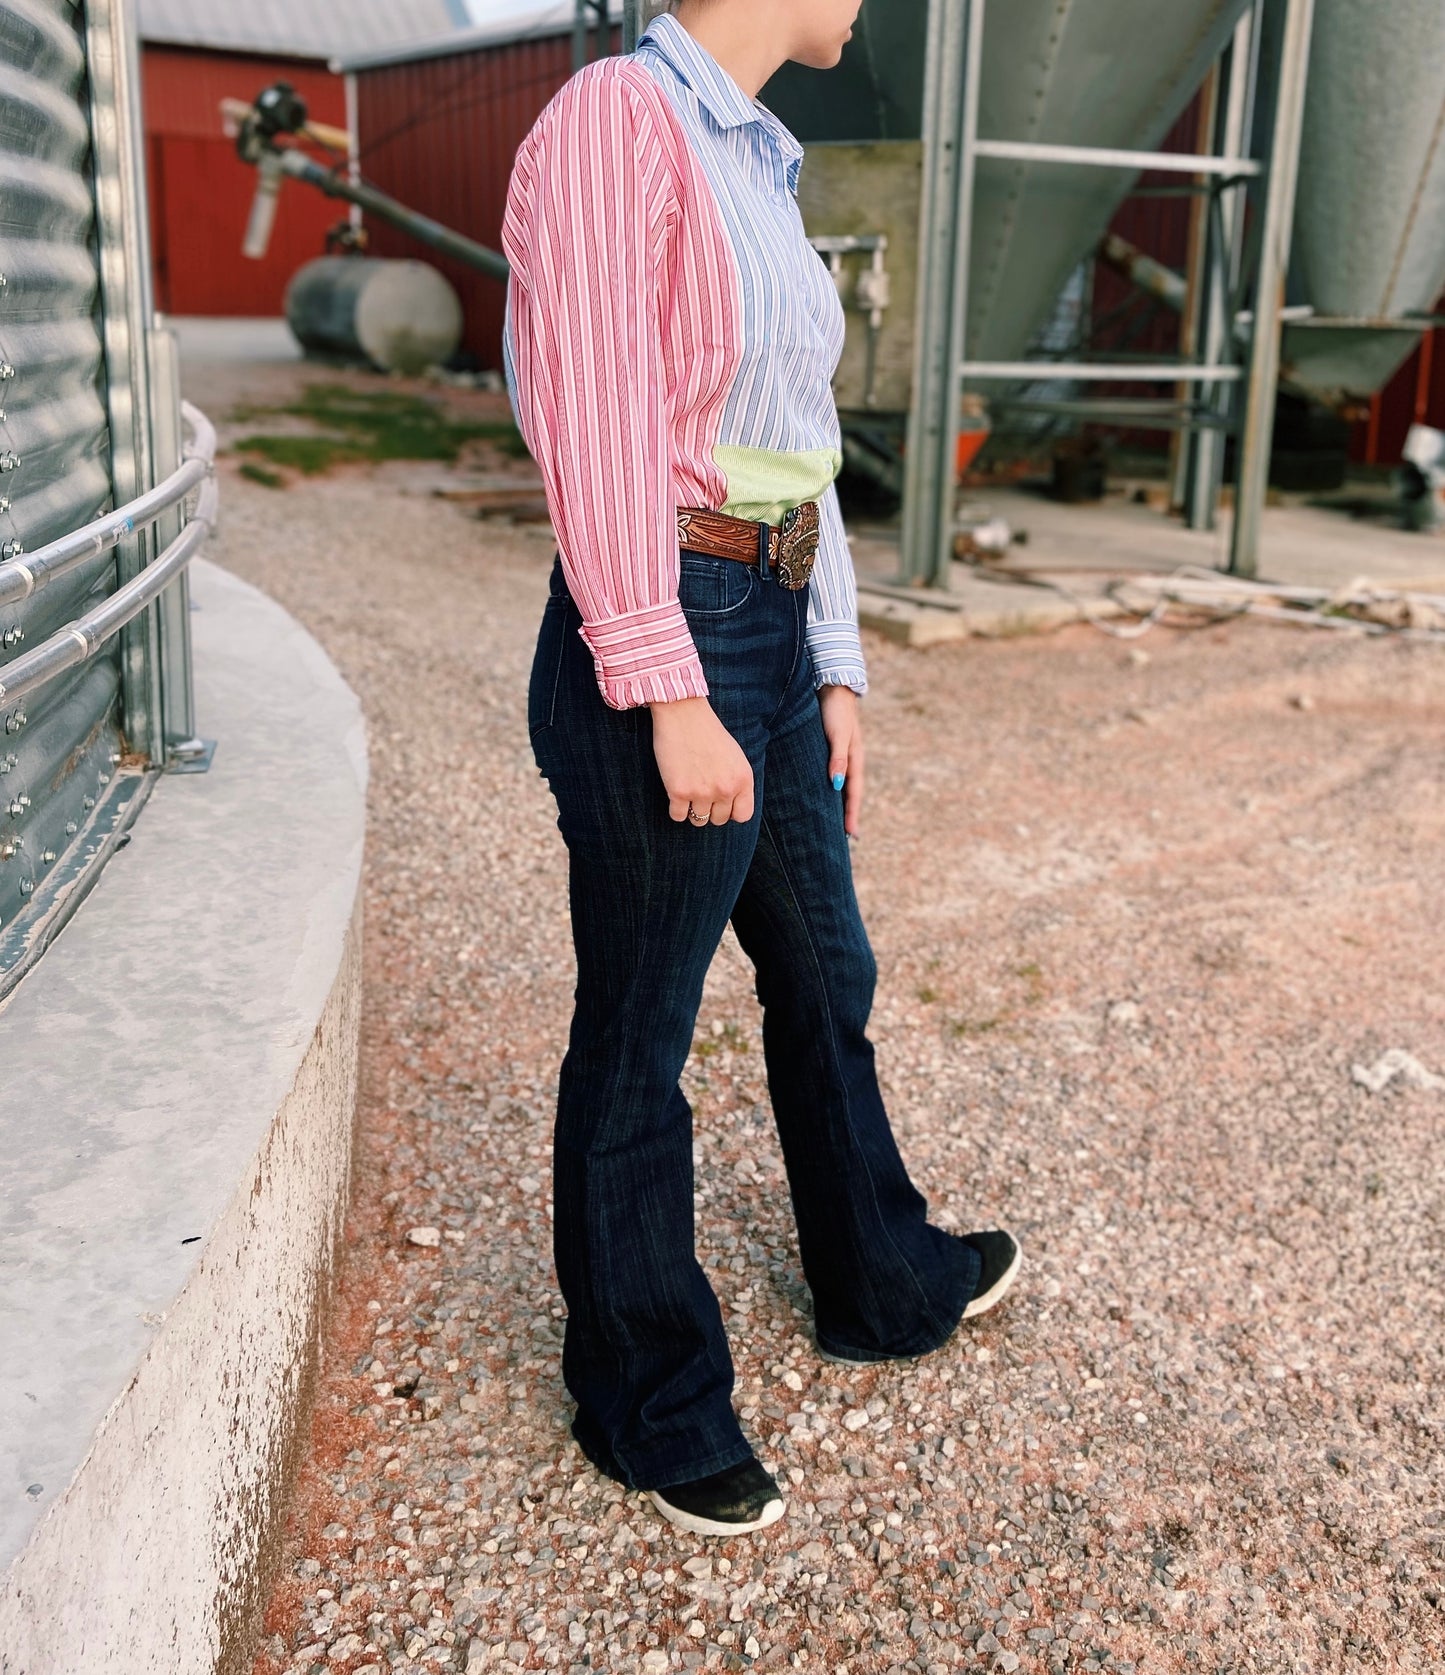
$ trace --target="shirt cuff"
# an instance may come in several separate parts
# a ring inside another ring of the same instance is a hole
[[[610,708],[621,709],[708,695],[709,689],[680,603],[675,598],[624,615],[582,625],[579,633],[593,654],[600,694]]]
[[[825,622],[811,625],[807,642],[813,663],[815,689],[830,684],[848,686],[861,696],[867,692],[868,683],[857,624],[848,621],[836,623]]]

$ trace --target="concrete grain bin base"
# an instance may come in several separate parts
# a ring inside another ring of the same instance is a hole
[[[360,1007],[360,890],[367,760],[359,703],[316,643],[276,604],[218,567],[197,561],[193,577],[198,719],[218,747],[209,773],[164,776],[135,831],[53,947],[0,1011],[8,1069],[0,1095],[0,1261],[7,1303],[0,1315],[0,1667],[6,1675],[205,1675],[249,1669],[284,1497],[307,1414],[349,1189]]]

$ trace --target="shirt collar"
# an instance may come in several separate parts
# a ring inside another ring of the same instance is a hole
[[[670,13],[661,13],[651,21],[639,44],[648,43],[684,81],[720,127],[731,128],[757,123],[773,140],[785,166],[790,186],[796,191],[798,173],[804,153],[800,142],[771,111],[746,95],[742,88]]]

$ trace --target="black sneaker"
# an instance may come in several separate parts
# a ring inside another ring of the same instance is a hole
[[[752,1459],[702,1479],[649,1491],[651,1499],[666,1519],[694,1534],[725,1536],[752,1532],[773,1524],[784,1515],[784,1503],[778,1484],[756,1459]]]
[[[962,1241],[980,1254],[982,1266],[975,1294],[966,1306],[963,1315],[964,1319],[972,1318],[994,1307],[1002,1298],[1014,1281],[1021,1263],[1021,1249],[1012,1235],[1002,1229],[961,1235]]]

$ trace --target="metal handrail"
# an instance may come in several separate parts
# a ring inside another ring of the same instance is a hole
[[[196,508],[179,535],[149,564],[95,608],[66,625],[0,670],[0,700],[13,701],[70,668],[94,656],[106,640],[142,611],[187,564],[216,523],[219,493],[214,476],[215,429],[200,411],[188,402],[181,409],[193,433],[181,467],[153,490],[81,530],[41,548],[28,561],[16,561],[0,566],[0,586],[18,566],[34,572],[38,561],[43,567],[21,593],[2,597],[21,597],[79,562],[115,544],[134,529],[148,525],[181,500],[199,481],[201,488]]]
[[[1036,161],[1082,166],[1117,167],[1188,174],[1206,174],[1226,177],[1226,182],[1257,178],[1263,170],[1258,162],[1247,158],[1198,154],[1163,153],[1139,150],[1000,140],[978,139],[974,147],[976,156],[999,160]]]
[[[1185,361],[1161,363],[1142,361],[1138,364],[1116,361],[1082,362],[1057,362],[1042,359],[1006,362],[965,361],[960,364],[960,374],[964,379],[1049,381],[1060,380],[1131,382],[1238,382],[1241,376],[1241,368],[1230,365],[1211,365]]]
[[[0,607],[26,598],[60,576],[114,546],[137,529],[148,526],[185,497],[213,471],[217,434],[207,417],[187,401],[181,409],[194,434],[176,471],[143,495],[81,528],[25,555],[0,563]]]

